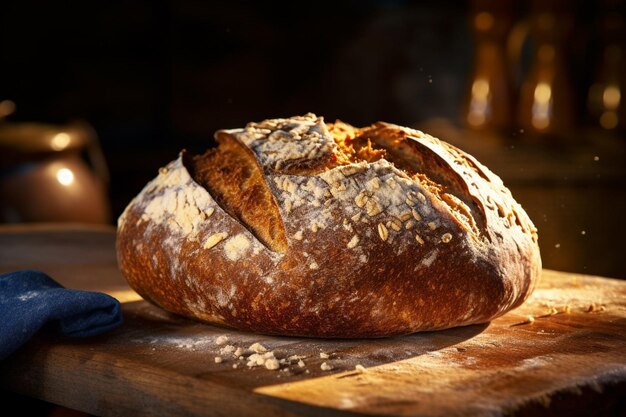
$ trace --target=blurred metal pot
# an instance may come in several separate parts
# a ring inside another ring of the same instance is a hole
[[[8,223],[27,222],[65,222],[106,223],[110,221],[110,208],[107,193],[109,179],[105,160],[95,133],[89,125],[81,122],[64,125],[6,122],[0,122],[0,222]]]

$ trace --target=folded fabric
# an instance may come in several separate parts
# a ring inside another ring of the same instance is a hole
[[[122,316],[119,300],[102,293],[66,289],[44,273],[32,270],[25,270],[0,275],[0,361],[7,357],[27,341],[47,323],[63,334],[76,337],[86,337],[96,335],[114,328],[122,323]]]

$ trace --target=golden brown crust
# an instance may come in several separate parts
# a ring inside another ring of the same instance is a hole
[[[469,155],[421,132],[381,122],[360,130],[339,121],[327,127],[321,118],[310,115],[248,124],[246,128],[220,132],[220,149],[195,158],[180,158],[169,165],[131,203],[120,218],[117,243],[120,266],[130,285],[146,298],[171,311],[209,322],[262,333],[327,337],[378,337],[485,322],[519,305],[530,294],[541,270],[535,227],[498,178]],[[258,218],[280,219],[286,245],[284,253],[273,246],[272,238],[261,237],[277,228],[275,222]],[[245,145],[255,160],[251,161],[231,142]]]
[[[195,181],[206,189],[221,207],[247,227],[262,242],[274,252],[285,253],[287,249],[287,241],[281,217],[276,203],[263,175],[261,168],[250,150],[234,138],[225,135],[218,138],[219,147],[208,150],[205,154],[192,157],[187,164]]]

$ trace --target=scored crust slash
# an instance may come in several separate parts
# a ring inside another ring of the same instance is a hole
[[[422,132],[382,122],[360,129],[339,121],[326,124],[321,116],[308,115],[250,123],[245,128],[218,131],[215,136],[219,146],[197,156],[183,152],[151,181],[128,206],[118,221],[117,251],[120,267],[129,284],[143,297],[169,311],[206,322],[259,333],[319,337],[381,337],[486,322],[521,304],[529,296],[542,270],[535,226],[498,177],[465,152]]]

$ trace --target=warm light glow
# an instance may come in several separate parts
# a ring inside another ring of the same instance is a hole
[[[473,97],[479,99],[483,99],[483,100],[487,98],[490,90],[488,81],[484,79],[478,79],[473,82],[472,88],[472,93]]]
[[[105,291],[105,293],[115,298],[119,301],[123,303],[128,302],[138,301],[142,299],[141,296],[131,289],[125,290],[117,290]]]
[[[490,13],[486,12],[482,12],[478,14],[477,14],[474,21],[476,28],[481,31],[486,31],[492,28],[494,21],[493,15]]]
[[[599,121],[601,126],[605,129],[609,130],[614,128],[617,127],[619,120],[617,115],[615,111],[605,111],[601,116]]]
[[[65,149],[69,144],[71,140],[71,137],[66,133],[61,132],[57,134],[52,138],[51,143],[51,147],[55,150],[59,151]]]
[[[67,168],[63,168],[58,171],[57,172],[56,177],[59,183],[65,186],[67,186],[71,185],[74,181],[74,175],[72,171]]]
[[[551,98],[551,87],[546,83],[540,83],[536,86],[534,94],[534,98],[536,102],[544,104],[549,102]]]
[[[484,113],[480,112],[474,112],[470,111],[468,114],[467,119],[468,122],[471,126],[478,127],[482,126],[485,123],[486,119]]]
[[[534,102],[532,108],[532,118],[531,122],[536,129],[541,130],[545,129],[549,126],[552,110],[552,95],[551,86],[546,83],[538,83],[534,92]]]
[[[618,108],[621,100],[621,95],[619,87],[615,85],[609,85],[605,87],[602,97],[603,102],[604,106],[607,110],[614,110]]]
[[[490,112],[489,104],[490,88],[488,81],[480,78],[473,82],[471,90],[471,98],[467,120],[470,125],[476,127],[482,126],[487,121],[487,117]]]

